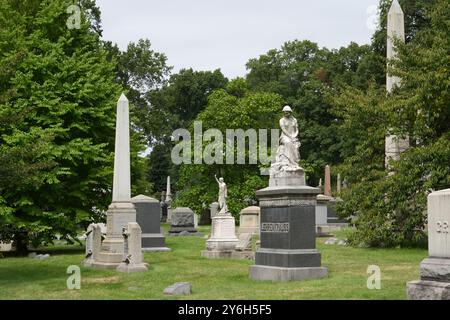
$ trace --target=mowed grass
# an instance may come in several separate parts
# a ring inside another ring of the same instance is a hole
[[[51,257],[46,260],[37,260],[25,257],[8,257],[0,259],[0,299],[7,299],[218,299],[222,300],[255,299],[405,299],[406,282],[419,279],[419,262],[427,256],[427,251],[419,249],[376,249],[356,248],[334,245],[325,245],[326,238],[318,238],[317,246],[322,255],[322,262],[329,270],[329,276],[324,279],[283,283],[251,281],[248,275],[249,267],[255,262],[246,260],[209,260],[200,256],[205,246],[205,239],[200,237],[166,237],[166,243],[173,251],[168,253],[145,253],[145,261],[150,264],[149,272],[130,274],[125,274],[110,270],[103,270],[81,267],[81,290],[67,290],[66,281],[69,276],[66,272],[69,265],[79,265],[84,256],[84,248],[75,246],[44,248],[41,252],[50,253]],[[189,296],[174,297],[162,295],[164,288],[176,282],[192,282],[193,294]],[[369,265],[378,265],[382,271],[381,290],[368,290],[367,285],[367,269]],[[208,232],[209,228],[201,228],[203,232]]]

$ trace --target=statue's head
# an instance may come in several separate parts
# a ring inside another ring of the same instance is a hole
[[[220,177],[219,180],[221,183],[224,182],[224,178],[222,177]]]
[[[288,117],[292,114],[292,110],[290,106],[286,105],[283,109],[283,112],[286,117]]]

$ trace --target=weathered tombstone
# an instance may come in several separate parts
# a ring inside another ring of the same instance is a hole
[[[242,233],[239,235],[239,239],[234,251],[233,252],[231,257],[234,259],[247,259],[251,260],[254,259],[255,254],[252,250],[252,234],[248,233]]]
[[[0,252],[8,252],[15,251],[16,249],[13,242],[5,243],[0,242]]]
[[[123,253],[123,259],[121,264],[115,269],[120,272],[130,273],[148,271],[148,265],[143,262],[143,257],[141,247],[141,229],[138,223],[134,222],[129,222],[123,229],[124,246]]]
[[[161,231],[160,219],[161,215],[161,207],[159,201],[153,198],[142,195],[139,195],[131,199],[135,206],[137,215],[136,216],[137,222],[141,228],[142,232],[142,251],[147,252],[152,252],[171,251],[165,244],[165,239],[164,235]]]
[[[166,295],[190,295],[192,291],[192,284],[188,282],[178,282],[166,288],[163,292]]]
[[[130,152],[129,115],[129,102],[123,93],[117,103],[115,147],[113,189],[112,202],[107,211],[107,232],[106,237],[102,244],[102,251],[98,254],[98,258],[92,262],[92,267],[103,268],[116,268],[121,263],[123,255],[123,243],[122,228],[130,222],[136,222],[136,213],[134,205],[131,202]]]
[[[271,164],[269,187],[255,192],[261,209],[260,224],[261,222],[260,234],[261,244],[255,255],[255,265],[250,267],[250,278],[254,280],[283,281],[291,281],[327,277],[328,269],[321,266],[321,256],[316,247],[315,222],[315,214],[316,198],[321,190],[306,185],[304,169],[298,166],[300,158],[299,152],[298,129],[298,122],[292,115],[292,109],[287,105],[283,110],[285,116],[279,121],[283,132],[280,138],[280,143],[276,155],[276,160]]]
[[[211,219],[215,217],[219,211],[219,203],[217,202],[213,202],[212,204],[211,202],[210,209],[210,215]]]
[[[326,225],[328,222],[328,204],[331,199],[332,201],[332,198],[321,194],[317,196],[317,202],[315,210],[315,224],[318,225]]]
[[[420,267],[420,280],[407,283],[407,295],[410,300],[450,300],[450,189],[434,192],[428,195],[428,245],[429,257],[422,261]]]
[[[227,188],[223,178],[219,179],[215,178],[219,185],[219,207],[220,211],[212,218],[211,237],[206,242],[206,249],[201,252],[202,257],[211,259],[224,258],[231,258],[233,252],[238,241],[235,230],[235,220],[229,211],[226,203],[227,193]]]
[[[241,210],[240,215],[240,223],[239,232],[240,234],[247,233],[257,235],[259,235],[260,231],[260,208],[257,206],[251,206]]]
[[[184,231],[191,233],[198,233],[194,225],[194,212],[189,208],[184,207],[180,207],[173,210],[172,215],[171,223],[171,227],[169,231],[169,234],[175,235],[179,234]]]
[[[92,266],[92,264],[98,257],[101,250],[102,234],[102,229],[100,224],[90,224],[87,229],[86,236],[86,255],[84,260],[82,261],[82,265],[88,267]]]

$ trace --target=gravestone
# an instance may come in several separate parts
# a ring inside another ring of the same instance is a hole
[[[212,220],[211,222],[210,209],[208,208],[204,208],[201,213],[199,225],[203,225],[201,226],[207,225],[211,225]]]
[[[240,223],[239,232],[240,234],[247,233],[253,234],[255,235],[259,235],[260,231],[260,208],[257,206],[251,206],[241,210],[240,215]]]
[[[331,186],[331,169],[329,165],[326,165],[325,170],[325,180],[324,191],[324,195],[327,196],[332,197]]]
[[[143,258],[141,246],[141,229],[138,223],[134,222],[129,222],[123,229],[124,246],[123,251],[123,260],[116,269],[117,271],[127,273],[142,272],[148,270],[148,264],[144,263]]]
[[[6,243],[0,242],[0,252],[8,252],[15,251],[16,249],[13,243],[13,242]]]
[[[178,234],[184,231],[191,233],[198,233],[194,226],[194,212],[189,208],[184,207],[180,207],[172,210],[171,227],[168,234]]]
[[[165,239],[164,235],[161,231],[160,219],[161,215],[161,207],[159,201],[153,198],[142,195],[139,195],[131,199],[136,209],[136,219],[142,231],[142,250],[145,252],[160,252],[171,251],[165,244]]]
[[[321,255],[316,248],[315,215],[316,198],[321,190],[306,185],[304,169],[298,165],[300,160],[299,149],[300,143],[297,138],[298,132],[298,122],[292,115],[292,109],[287,105],[283,110],[284,116],[280,121],[280,126],[283,132],[280,138],[275,161],[271,164],[270,172],[269,187],[255,192],[261,209],[260,222],[260,246],[255,255],[255,265],[251,266],[249,272],[250,278],[254,280],[281,281],[292,281],[327,277],[328,269],[321,266]]]
[[[231,258],[234,259],[244,259],[253,260],[255,255],[255,254],[252,250],[252,234],[248,233],[242,233],[239,235],[239,239],[234,251],[233,252]]]
[[[410,300],[450,300],[450,189],[434,192],[428,195],[428,245],[429,257],[422,261],[420,267],[420,280],[407,283],[407,295]]]
[[[172,212],[172,200],[171,187],[171,183],[170,176],[167,177],[166,196],[165,202],[167,205],[167,217],[166,222],[170,223],[171,222]]]
[[[168,209],[166,202],[165,204],[166,193],[164,190],[161,194],[161,199],[160,203],[161,207],[161,222],[166,222],[167,220]]]
[[[92,266],[92,263],[97,259],[101,250],[102,235],[102,228],[100,224],[90,224],[87,229],[86,236],[86,254],[85,258],[82,263],[82,265],[88,267]]]

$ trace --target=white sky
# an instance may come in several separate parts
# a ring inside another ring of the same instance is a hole
[[[369,43],[373,32],[374,10],[379,0],[192,0],[96,0],[102,11],[103,39],[114,41],[123,51],[129,42],[135,42],[141,38],[150,38],[153,49],[167,55],[169,65],[174,66],[174,71],[191,67],[195,70],[213,70],[219,68],[229,79],[246,74],[245,64],[251,58],[255,58],[271,49],[280,47],[284,42],[292,40],[310,40],[316,42],[321,46],[329,48],[339,48],[347,45],[352,41],[362,44]]]

